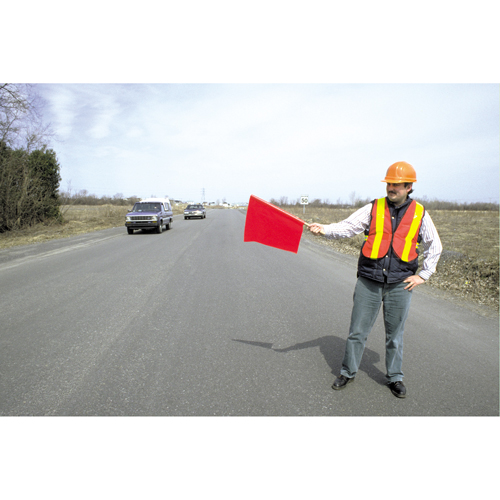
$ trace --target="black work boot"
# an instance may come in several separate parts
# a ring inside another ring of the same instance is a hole
[[[334,382],[332,386],[332,389],[336,390],[340,390],[345,388],[347,384],[348,384],[353,381],[354,381],[354,377],[350,378],[346,377],[343,375],[339,375],[339,376]]]

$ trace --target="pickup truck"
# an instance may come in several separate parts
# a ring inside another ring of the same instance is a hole
[[[125,224],[128,234],[133,234],[134,230],[139,229],[153,229],[158,233],[162,233],[164,225],[167,230],[170,229],[173,221],[173,214],[171,204],[168,198],[148,198],[136,203],[131,211],[126,214],[126,219]]]

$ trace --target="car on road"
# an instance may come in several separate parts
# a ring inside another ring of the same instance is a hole
[[[139,229],[153,229],[158,233],[162,233],[164,225],[167,230],[170,229],[173,221],[173,214],[171,204],[168,198],[148,198],[136,203],[131,211],[126,214],[126,219],[125,224],[128,234],[133,234],[134,230]]]
[[[199,218],[206,218],[206,211],[205,207],[201,204],[189,204],[184,211],[184,219]]]

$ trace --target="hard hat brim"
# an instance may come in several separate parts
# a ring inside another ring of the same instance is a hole
[[[400,183],[412,183],[417,182],[416,179],[406,178],[386,178],[383,180],[380,182],[397,184]]]

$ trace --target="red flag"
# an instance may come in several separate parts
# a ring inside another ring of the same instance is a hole
[[[304,222],[292,215],[251,194],[247,211],[244,235],[244,242],[256,242],[273,247],[292,252],[297,253],[302,233]]]

